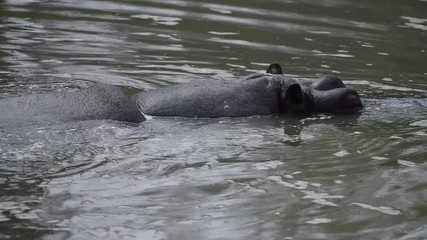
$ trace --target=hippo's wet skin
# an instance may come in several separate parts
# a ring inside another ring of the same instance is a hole
[[[73,92],[46,94],[38,94],[0,100],[0,127],[15,126],[62,121],[75,121],[99,119],[108,119],[131,122],[141,122],[145,120],[143,114],[157,116],[205,117],[209,118],[224,117],[241,117],[255,115],[263,115],[293,113],[354,113],[359,111],[362,107],[361,101],[356,91],[346,87],[339,78],[330,76],[324,77],[316,81],[312,80],[297,80],[283,75],[279,64],[272,64],[266,74],[254,74],[239,80],[231,81],[211,81],[203,83],[191,83],[175,85],[153,90],[147,90],[130,97],[124,94],[120,88],[104,84],[97,84],[87,89]]]
[[[133,98],[142,112],[149,115],[160,116],[205,117],[239,117],[255,115],[267,115],[279,113],[321,113],[340,113],[357,112],[361,107],[360,99],[356,91],[348,88],[335,88],[323,91],[315,89],[309,85],[300,84],[296,80],[282,75],[262,74],[257,74],[247,78],[235,81],[220,81],[200,83],[181,84],[153,90],[146,91],[136,94]]]
[[[141,122],[145,120],[143,115],[132,100],[122,92],[120,88],[112,85],[102,84],[97,84],[89,88],[72,92],[60,92],[48,94],[36,94],[13,98],[9,98],[0,100],[0,128],[18,127],[30,125],[45,125],[57,122],[80,121],[85,120],[108,119],[132,122]]]
[[[359,111],[362,107],[361,101],[356,91],[346,87],[338,77],[332,76],[325,76],[318,80],[297,80],[283,75],[280,65],[272,63],[265,74],[254,74],[239,80],[231,81],[213,81],[201,83],[190,83],[170,86],[158,89],[145,91],[135,95],[133,99],[144,114],[158,116],[206,117],[239,117],[255,115],[265,115],[287,113],[354,113]]]

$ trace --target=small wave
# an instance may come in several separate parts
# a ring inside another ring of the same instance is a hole
[[[351,205],[359,206],[359,207],[363,208],[380,212],[385,214],[392,215],[399,215],[402,213],[398,210],[394,209],[390,207],[386,207],[382,206],[376,207],[368,204],[362,203],[351,203]]]

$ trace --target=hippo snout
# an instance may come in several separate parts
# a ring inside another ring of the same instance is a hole
[[[347,112],[354,113],[358,112],[363,109],[363,106],[360,98],[356,92],[346,96],[344,100],[344,111]]]
[[[334,112],[341,113],[357,113],[364,108],[361,99],[356,90],[349,88],[339,88],[335,90],[338,97],[336,104],[336,111]],[[334,101],[332,101],[331,104],[333,106]]]
[[[313,88],[311,92],[313,97],[313,111],[319,113],[357,113],[364,108],[361,100],[357,92],[350,88],[336,88],[326,91],[318,91]]]

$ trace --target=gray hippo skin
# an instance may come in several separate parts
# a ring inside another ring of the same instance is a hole
[[[326,76],[318,80],[297,80],[283,75],[279,64],[272,64],[267,72],[263,74],[253,74],[242,79],[233,81],[217,80],[200,83],[192,83],[175,85],[157,89],[144,91],[131,97],[124,94],[120,88],[105,84],[97,84],[87,89],[71,92],[59,92],[51,94],[38,94],[0,100],[0,129],[35,124],[46,124],[58,122],[106,119],[138,123],[144,121],[144,114],[158,116],[203,117],[209,118],[224,117],[243,117],[248,116],[293,113],[355,113],[362,109],[362,103],[356,91],[346,87],[339,78],[332,76]]]
[[[35,124],[39,125],[60,122],[103,119],[108,119],[138,123],[145,120],[143,115],[132,100],[122,92],[120,88],[111,85],[103,84],[97,84],[86,89],[72,92],[60,92],[48,94],[38,94],[30,95],[14,98],[9,98],[0,100],[0,128],[16,127]]]
[[[280,108],[281,82],[272,80],[268,77],[261,76],[250,80],[244,79],[233,81],[212,81],[200,83],[192,83],[175,85],[153,90],[149,90],[136,94],[133,98],[142,112],[148,115],[163,116],[202,117],[212,118],[219,117],[241,117],[255,115],[267,115],[277,113]]]
[[[266,74],[254,74],[239,80],[231,81],[219,80],[200,83],[192,83],[176,85],[142,92],[132,97],[142,112],[147,115],[160,116],[203,117],[240,117],[256,115],[264,115],[288,113],[355,113],[362,109],[362,103],[356,91],[346,87],[338,77],[327,76],[317,81],[311,80],[301,81],[282,75],[281,68],[271,70],[271,65]]]

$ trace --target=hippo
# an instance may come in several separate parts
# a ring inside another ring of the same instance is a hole
[[[363,108],[360,97],[355,90],[345,87],[344,83],[337,76],[325,76],[317,80],[311,80],[305,79],[299,80],[290,77],[284,76],[280,65],[276,63],[270,65],[266,73],[262,74],[253,74],[241,79],[232,81],[226,80],[220,80],[198,83],[179,84],[152,90],[144,91],[131,97],[145,115],[162,116],[203,117],[211,118],[220,117],[242,117],[256,115],[264,115],[293,113],[300,114],[323,113],[356,113]]]
[[[143,91],[132,96],[127,96],[119,87],[99,83],[89,88],[72,92],[60,92],[48,94],[37,94],[0,100],[0,127],[57,122],[107,119],[137,123],[144,122],[146,115],[158,116],[199,117],[207,118],[230,117],[243,117],[257,115],[265,115],[294,113],[298,114],[325,113],[356,113],[363,108],[359,95],[355,90],[346,87],[338,77],[332,76],[325,76],[317,80],[297,79],[284,76],[280,65],[275,63],[270,65],[266,73],[253,74],[238,80],[217,80],[200,83],[187,83],[174,85],[156,89]]]

